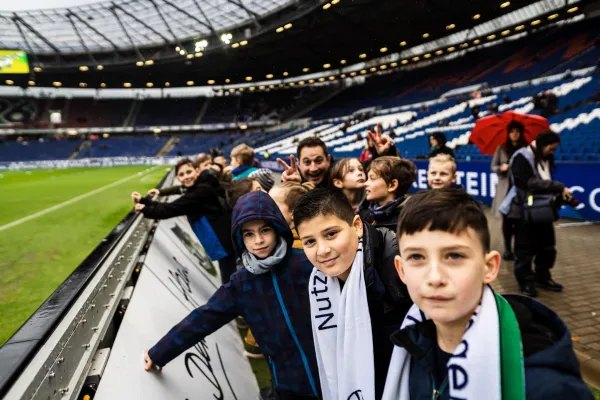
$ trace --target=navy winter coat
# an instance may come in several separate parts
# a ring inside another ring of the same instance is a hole
[[[232,234],[233,244],[239,256],[244,251],[241,229],[244,223],[253,220],[263,220],[271,222],[278,234],[285,239],[288,245],[288,251],[284,260],[269,272],[256,276],[243,268],[231,276],[231,281],[221,286],[204,306],[198,308],[176,326],[149,351],[150,358],[159,366],[163,366],[183,352],[239,315],[245,319],[271,368],[273,383],[276,389],[306,396],[319,396],[320,392],[317,366],[310,320],[310,307],[308,295],[308,281],[313,267],[302,250],[292,249],[293,235],[274,201],[263,191],[255,191],[240,197],[233,211],[232,222]]]

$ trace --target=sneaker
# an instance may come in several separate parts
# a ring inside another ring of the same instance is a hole
[[[537,287],[547,290],[555,292],[561,292],[564,288],[564,286],[556,282],[551,279],[549,279],[545,281],[537,281],[536,283]]]
[[[506,261],[514,261],[515,259],[515,255],[510,251],[506,250],[503,254],[502,258]]]
[[[532,298],[537,297],[538,293],[534,283],[532,282],[528,282],[530,283],[527,283],[523,286],[521,286],[521,294]]]

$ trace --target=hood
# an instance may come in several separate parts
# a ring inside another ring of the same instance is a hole
[[[252,191],[239,198],[232,212],[232,241],[237,255],[240,256],[245,250],[241,230],[244,223],[254,220],[262,220],[270,222],[280,237],[283,237],[287,243],[289,249],[291,249],[293,244],[293,236],[288,224],[273,199],[266,193],[262,191]]]

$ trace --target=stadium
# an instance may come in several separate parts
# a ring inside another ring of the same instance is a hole
[[[538,300],[557,312],[569,328],[584,381],[600,400],[600,296],[600,283],[595,266],[600,250],[600,0],[425,1],[353,0],[29,0],[0,4],[0,204],[0,399],[119,399],[123,398],[272,399],[270,389],[278,384],[274,362],[250,356],[244,321],[233,321],[198,343],[156,377],[143,372],[142,354],[191,311],[207,302],[220,285],[223,277],[208,245],[200,242],[189,218],[154,219],[133,208],[131,193],[176,186],[177,162],[203,154],[233,164],[232,152],[245,144],[253,149],[253,166],[272,171],[276,187],[288,172],[277,159],[288,161],[305,138],[320,138],[333,162],[373,152],[372,131],[390,140],[398,157],[412,161],[418,170],[408,193],[429,189],[428,166],[433,137],[441,133],[456,162],[456,185],[485,207],[494,250],[503,251],[502,220],[494,217],[492,207],[500,186],[492,152],[484,152],[475,137],[486,119],[509,115],[541,120],[560,137],[552,179],[562,182],[573,198],[557,212],[555,278],[566,286],[562,294],[540,292]],[[511,260],[505,259],[493,288],[500,293],[518,293]],[[177,196],[153,197],[156,202],[172,202]],[[236,167],[218,164],[219,174]]]

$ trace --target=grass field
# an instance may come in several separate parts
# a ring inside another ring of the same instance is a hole
[[[166,172],[164,167],[135,166],[131,167],[96,168],[60,170],[41,170],[5,172],[0,172],[0,346],[8,339],[116,225],[133,206],[129,195],[134,189],[143,193],[157,184]],[[51,207],[55,208],[42,215],[34,216]],[[77,198],[93,191],[97,191],[86,198]],[[14,222],[31,216],[35,217],[19,222]],[[57,206],[69,200],[73,200],[63,206]]]

